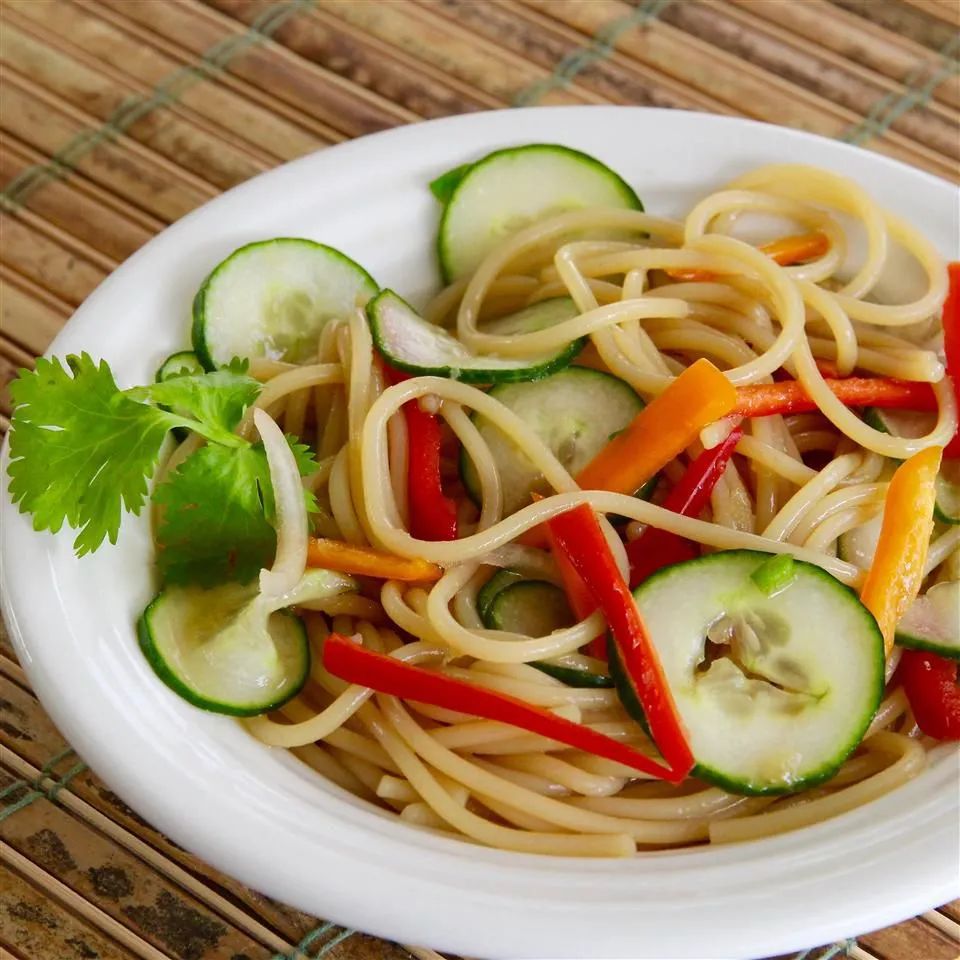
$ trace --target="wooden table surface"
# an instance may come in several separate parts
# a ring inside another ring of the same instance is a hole
[[[9,380],[44,350],[65,321],[106,275],[162,228],[227,188],[292,158],[374,131],[427,118],[515,105],[625,103],[743,115],[856,143],[952,180],[960,178],[960,0],[357,0],[0,0],[0,307],[0,432],[9,425]],[[69,747],[38,703],[4,631],[0,631],[0,952],[24,960],[292,960],[297,956],[338,960],[439,960],[430,949],[388,944],[283,906],[220,874],[162,836],[110,791]],[[864,960],[954,960],[960,945],[960,900],[905,923],[811,952],[809,958],[847,955]]]

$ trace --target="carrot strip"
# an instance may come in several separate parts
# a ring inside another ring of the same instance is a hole
[[[874,560],[861,593],[861,600],[875,617],[884,637],[885,652],[888,656],[892,648],[897,624],[918,593],[922,582],[928,546],[933,527],[933,511],[936,497],[935,482],[941,461],[942,447],[930,447],[909,458],[895,472],[890,482],[885,502],[881,531]]]
[[[824,255],[829,249],[829,238],[821,231],[814,231],[806,234],[785,236],[761,245],[758,249],[783,267],[809,261]],[[710,271],[693,269],[689,270],[678,269],[665,271],[671,278],[680,281],[711,281],[716,279],[717,275]]]
[[[733,411],[738,399],[737,392],[720,371],[707,360],[700,359],[687,369],[633,419],[630,425],[603,448],[575,479],[581,488],[605,490],[633,495],[645,482],[695,440],[703,427]]]
[[[439,580],[443,573],[441,567],[419,558],[405,558],[367,547],[358,546],[335,540],[311,537],[308,543],[307,566],[335,570],[343,573],[412,582]]]
[[[830,245],[829,238],[823,233],[818,230],[800,235],[788,235],[762,245],[758,248],[781,266],[793,265],[806,262],[822,256],[829,250]]]

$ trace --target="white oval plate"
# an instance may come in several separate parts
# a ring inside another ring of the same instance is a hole
[[[138,650],[133,623],[152,593],[150,540],[145,516],[125,521],[119,544],[79,561],[71,554],[72,531],[38,535],[8,501],[4,453],[2,507],[2,589],[5,613],[28,678],[61,731],[99,775],[141,814],[183,846],[260,891],[318,915],[396,940],[485,957],[739,957],[784,953],[897,922],[957,895],[958,804],[956,751],[946,748],[929,771],[883,799],[812,828],[749,844],[646,855],[627,861],[559,860],[490,850],[416,829],[345,794],[283,751],[261,746],[233,720],[196,711],[159,683]],[[680,216],[702,195],[752,166],[800,160],[851,175],[884,204],[921,227],[946,255],[957,256],[958,210],[953,186],[872,153],[802,133],[737,119],[639,108],[575,107],[484,113],[410,126],[353,141],[298,160],[236,188],[165,230],[115,272],[80,308],[50,349],[58,355],[84,350],[108,360],[123,387],[149,381],[161,358],[188,345],[190,300],[207,271],[225,255],[248,241],[280,235],[310,237],[341,248],[386,284],[415,300],[438,286],[433,249],[438,210],[426,183],[440,172],[498,147],[533,141],[559,142],[595,154],[634,183],[650,212]]]

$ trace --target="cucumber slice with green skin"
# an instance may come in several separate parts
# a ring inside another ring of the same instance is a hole
[[[537,332],[578,316],[580,312],[573,300],[568,297],[557,297],[543,300],[509,315],[485,322],[482,326],[483,333],[497,336]]]
[[[310,672],[310,651],[305,629],[300,619],[282,608],[312,600],[318,600],[356,589],[355,580],[330,570],[309,570],[290,593],[268,600],[259,594],[257,581],[244,585],[229,583],[208,589],[192,586],[167,586],[149,603],[138,623],[138,641],[148,661],[162,681],[185,700],[207,711],[238,716],[254,716],[275,709],[299,693]]]
[[[418,315],[409,304],[391,290],[384,290],[367,304],[367,314],[376,347],[393,367],[416,375],[448,377],[466,383],[486,384],[538,380],[567,367],[584,345],[584,338],[575,340],[557,352],[538,358],[509,358],[492,355],[475,355],[443,328],[429,323]]]
[[[193,351],[181,351],[172,354],[160,365],[155,376],[155,381],[159,383],[175,377],[187,375],[200,375],[206,371]]]
[[[166,358],[157,370],[154,380],[159,383],[180,376],[204,374],[205,370],[196,355],[193,351],[179,351]],[[175,427],[171,432],[177,443],[181,443],[187,438],[189,431],[184,427]],[[188,415],[185,411],[173,410],[177,413]]]
[[[767,596],[752,582],[751,575],[770,555],[753,551],[722,551],[662,569],[636,589],[634,596],[660,660],[695,759],[694,775],[733,792],[752,795],[780,794],[800,790],[828,780],[860,742],[883,695],[885,661],[882,635],[875,620],[854,592],[817,566],[794,560],[794,578],[783,590]],[[612,642],[610,667],[624,706],[638,720],[644,715]]]
[[[493,152],[466,169],[457,168],[434,181],[434,195],[448,197],[439,228],[437,247],[442,274],[447,282],[472,272],[495,246],[529,224],[564,211],[593,207],[642,210],[643,206],[633,189],[617,174],[595,158],[574,149],[552,144],[532,144]]]
[[[477,595],[476,602],[477,613],[488,626],[489,611],[492,604],[497,595],[508,586],[526,579],[521,573],[508,569],[500,569],[482,586]]]
[[[560,665],[547,661],[536,661],[529,664],[535,668],[570,687],[577,688],[592,688],[608,689],[614,687],[614,681],[609,675],[593,673],[589,671]]]
[[[204,367],[210,371],[236,357],[273,359],[302,364],[315,356],[319,334],[328,319],[347,317],[357,306],[363,306],[380,289],[371,276],[348,256],[328,246],[302,238],[281,238],[251,243],[236,250],[212,271],[200,288],[193,302],[193,348]]]
[[[239,622],[257,596],[256,584],[244,586],[231,583],[207,590],[196,587],[168,586],[149,604],[138,622],[138,637],[142,651],[161,680],[182,698],[204,710],[237,716],[253,716],[275,709],[299,693],[310,673],[310,652],[305,629],[299,618],[284,611],[269,614],[267,641],[255,630],[224,631],[224,624]]]
[[[534,383],[514,384],[494,387],[490,394],[523,420],[543,441],[566,468],[575,475],[605,446],[611,435],[625,428],[643,408],[643,401],[628,384],[606,373],[583,367],[571,367],[546,379]],[[539,487],[543,478],[523,452],[498,429],[478,414],[472,418],[494,458],[502,485],[504,514],[509,515],[529,503],[531,493]],[[478,503],[481,497],[479,478],[469,456],[461,452],[461,477],[468,494]]]
[[[960,524],[960,459],[945,459],[941,462],[941,466],[936,481],[936,499],[934,511],[935,520],[952,525]]]
[[[864,421],[876,430],[898,437],[915,438],[924,436],[931,431],[936,421],[936,415],[931,413],[899,410],[882,410],[878,408],[868,408],[864,413]],[[953,525],[960,524],[960,461],[953,459],[943,459],[936,481],[936,498],[934,510],[935,519],[942,523]]]
[[[477,609],[487,629],[503,630],[535,637],[545,636],[554,631],[572,625],[574,619],[563,591],[553,584],[543,581],[524,579],[522,575],[512,570],[502,570],[492,577],[478,595]],[[590,688],[608,688],[613,686],[613,680],[608,676],[550,661],[534,661],[530,665],[571,687]]]
[[[946,658],[960,661],[960,581],[949,581],[935,584],[922,596],[917,598],[904,615],[896,629],[895,642],[900,646],[932,652]]]
[[[892,409],[883,409],[870,407],[865,409],[863,415],[864,421],[874,429],[892,436],[908,438],[916,438],[921,437],[930,432],[936,421],[936,415],[926,412]]]
[[[548,582],[536,580],[523,580],[504,587],[498,592],[489,605],[485,622],[490,629],[510,631],[533,637],[542,637],[572,624],[574,619],[563,591],[558,587]]]

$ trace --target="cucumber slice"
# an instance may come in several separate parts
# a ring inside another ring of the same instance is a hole
[[[928,412],[896,410],[882,410],[878,408],[868,408],[864,413],[864,421],[875,429],[897,437],[912,438],[922,437],[931,431],[936,421],[936,415]],[[952,525],[960,524],[960,461],[953,459],[943,459],[936,481],[936,498],[934,512],[935,520]]]
[[[243,586],[232,583],[206,590],[196,587],[167,586],[148,606],[137,624],[140,646],[157,675],[182,698],[204,710],[237,716],[253,716],[275,709],[297,694],[307,680],[310,666],[310,653],[306,632],[299,618],[286,612],[264,613],[254,607],[259,601],[256,584]]]
[[[874,429],[897,437],[912,438],[921,437],[930,432],[936,422],[936,415],[926,412],[892,409],[883,409],[871,407],[864,410],[863,418],[866,423]]]
[[[557,297],[543,300],[512,314],[486,322],[482,326],[482,331],[487,334],[498,335],[526,334],[545,329],[578,316],[580,312],[573,300],[568,297]]]
[[[643,407],[643,401],[628,384],[606,373],[583,367],[571,367],[539,382],[498,386],[489,392],[524,421],[544,442],[565,467],[574,474],[580,471],[608,441],[611,435],[625,428]],[[529,503],[531,493],[541,485],[542,477],[524,453],[497,428],[480,416],[474,415],[474,421],[495,460],[502,485],[504,514],[509,515]],[[461,453],[461,477],[468,493],[477,503],[480,499],[479,477],[468,455]]]
[[[193,351],[179,351],[166,358],[157,370],[155,376],[155,382],[160,383],[179,376],[198,375],[202,374],[206,371]],[[182,443],[188,435],[189,431],[184,427],[176,427],[171,430],[176,443]],[[189,412],[176,409],[176,413],[189,416]]]
[[[418,315],[409,304],[391,290],[384,290],[367,305],[367,313],[374,341],[378,349],[394,368],[418,375],[431,375],[451,378],[467,383],[499,383],[534,380],[545,377],[569,365],[584,344],[583,338],[575,340],[557,352],[538,358],[506,358],[493,355],[475,355],[443,328],[429,323]]]
[[[551,215],[579,208],[600,207],[642,210],[643,206],[633,189],[617,174],[598,160],[582,152],[554,144],[533,144],[495,151],[463,171],[460,167],[435,180],[432,186],[437,197],[448,197],[439,228],[438,253],[442,273],[447,283],[472,272],[497,244],[531,223]]]
[[[477,594],[476,603],[477,612],[481,619],[489,627],[488,621],[490,608],[495,597],[503,590],[512,584],[526,580],[520,572],[508,569],[501,569],[496,572],[483,586]]]
[[[914,602],[904,615],[897,627],[895,639],[899,646],[929,651],[950,659],[960,660],[960,581],[950,581],[936,584]]]
[[[936,481],[936,499],[934,511],[935,520],[952,525],[960,524],[960,459],[945,459],[941,462],[941,466]]]
[[[172,354],[164,360],[156,372],[155,381],[159,383],[175,377],[187,375],[200,375],[206,371],[193,351],[181,351]]]
[[[828,780],[859,743],[880,702],[884,687],[884,641],[875,620],[854,592],[817,566],[794,560],[794,578],[783,590],[767,596],[752,582],[751,575],[770,555],[749,550],[717,552],[662,569],[636,589],[634,596],[658,655],[696,760],[695,775],[736,793],[756,795],[794,792]],[[642,711],[611,642],[611,671],[626,709],[640,720]]]
[[[577,688],[599,688],[606,689],[614,687],[614,681],[609,675],[594,673],[587,670],[564,666],[558,664],[551,661],[536,661],[529,664],[537,669],[570,687]]]
[[[573,624],[574,619],[563,591],[558,587],[548,582],[535,580],[524,580],[504,587],[495,596],[487,609],[487,615],[484,619],[489,628],[519,633],[534,637],[542,637]]]
[[[478,594],[477,609],[486,627],[539,637],[571,625],[574,619],[563,591],[546,581],[526,580],[517,571],[503,570],[493,576]],[[571,687],[590,688],[609,688],[613,686],[612,677],[552,661],[532,661],[530,665]]]
[[[356,581],[335,571],[315,569],[307,571],[290,593],[268,600],[259,594],[257,581],[244,585],[229,583],[208,589],[192,586],[167,586],[149,603],[138,623],[138,637],[142,651],[158,676],[175,692],[193,705],[210,711],[237,716],[253,716],[273,710],[297,694],[309,675],[310,653],[306,632],[299,618],[281,608],[325,598],[356,589]]]
[[[194,299],[192,337],[195,354],[209,371],[236,358],[266,357],[300,364],[314,357],[320,330],[329,319],[345,317],[376,294],[379,286],[363,268],[338,250],[307,239],[280,238],[246,244],[221,262],[204,281]]]

